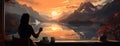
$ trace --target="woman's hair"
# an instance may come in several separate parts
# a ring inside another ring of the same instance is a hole
[[[29,23],[29,17],[30,17],[28,13],[24,13],[21,18],[20,23],[20,24],[24,24],[22,25],[27,24]]]

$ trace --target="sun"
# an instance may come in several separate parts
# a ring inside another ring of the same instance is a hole
[[[52,11],[51,13],[51,17],[58,17],[63,13],[60,11]]]

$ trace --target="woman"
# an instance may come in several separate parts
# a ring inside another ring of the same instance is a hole
[[[40,33],[42,30],[42,28],[40,28],[39,32],[36,34],[35,34],[33,29],[31,25],[29,25],[29,19],[30,17],[28,13],[24,13],[21,18],[20,23],[19,29],[18,33],[19,33],[21,39],[23,39],[27,40],[30,45],[33,46],[33,43],[31,39],[30,38],[31,35],[33,35],[33,37],[38,38]]]

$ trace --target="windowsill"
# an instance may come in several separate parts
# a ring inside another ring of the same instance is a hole
[[[97,40],[56,40],[55,43],[101,43],[101,41]],[[112,40],[107,40],[110,42],[118,42],[120,41]]]

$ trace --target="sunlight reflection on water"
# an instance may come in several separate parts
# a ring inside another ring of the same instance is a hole
[[[54,37],[56,40],[59,39],[71,39],[69,40],[76,39],[80,39],[80,36],[73,30],[69,28],[68,27],[58,23],[43,23],[42,26],[43,26],[43,30],[40,35],[40,37],[36,39],[32,37],[33,41],[39,41],[43,38],[41,37],[48,37],[49,41],[50,39],[50,37]]]

